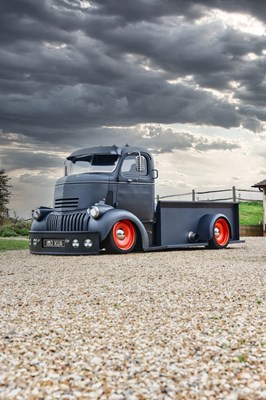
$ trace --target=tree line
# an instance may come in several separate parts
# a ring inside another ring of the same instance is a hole
[[[8,217],[8,208],[7,206],[9,202],[11,196],[11,192],[10,191],[11,185],[9,185],[9,181],[10,179],[6,173],[4,169],[0,169],[0,224],[2,224]]]

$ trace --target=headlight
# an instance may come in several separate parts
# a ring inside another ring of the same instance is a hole
[[[87,211],[88,215],[92,217],[94,219],[96,219],[100,217],[107,212],[112,209],[113,209],[113,207],[104,203],[103,202],[103,201],[98,202],[100,203],[94,203],[96,204],[87,209]]]
[[[97,219],[99,216],[100,215],[100,211],[98,207],[96,206],[92,206],[89,211],[90,216],[95,219]]]
[[[41,218],[41,212],[40,208],[38,208],[32,211],[32,217],[36,220],[40,220]]]
[[[53,211],[53,209],[51,208],[41,206],[32,211],[32,216],[35,220],[39,221],[45,217],[47,215]]]

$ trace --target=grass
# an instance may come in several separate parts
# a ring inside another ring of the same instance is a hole
[[[239,205],[240,225],[257,225],[262,223],[263,219],[263,206],[262,202],[257,202],[253,201],[255,202],[241,202]]]
[[[9,250],[19,250],[28,249],[29,247],[28,240],[25,240],[3,239],[1,237],[0,242],[0,252],[6,251]]]
[[[242,363],[246,363],[248,360],[248,358],[247,354],[241,354],[237,356],[237,358],[238,362]]]

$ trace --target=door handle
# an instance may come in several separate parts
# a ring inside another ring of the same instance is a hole
[[[127,182],[134,182],[132,181],[136,182],[141,180],[141,178],[137,178],[133,179],[129,178],[128,177]]]

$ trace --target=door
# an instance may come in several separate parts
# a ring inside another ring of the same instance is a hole
[[[143,168],[142,172],[137,171],[136,164],[136,159],[137,153],[124,155],[120,169],[117,196],[117,208],[128,210],[138,217],[142,221],[149,221],[153,220],[154,206],[154,181],[152,177],[151,164],[149,154],[142,153],[143,159]]]

